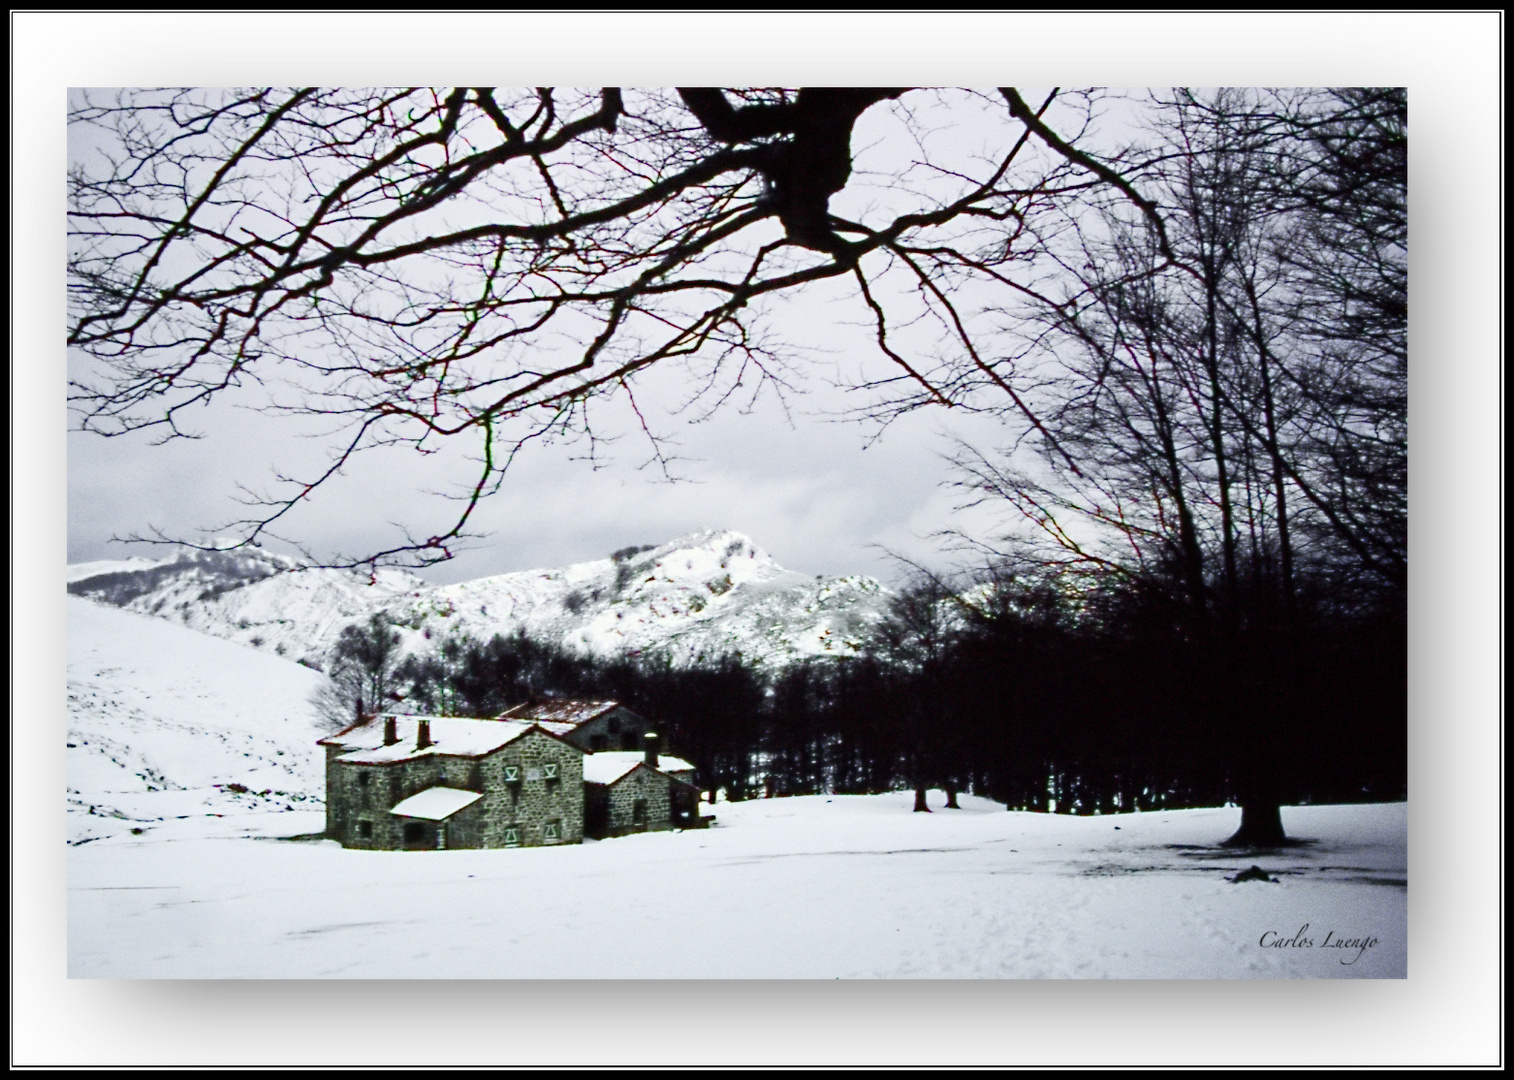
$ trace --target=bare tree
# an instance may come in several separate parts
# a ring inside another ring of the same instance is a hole
[[[345,626],[330,653],[328,668],[329,682],[318,690],[311,701],[329,722],[344,724],[392,707],[399,698],[401,657],[401,636],[383,613],[376,613],[366,622]]]
[[[261,498],[238,528],[245,544],[273,535],[362,453],[389,446],[430,454],[453,440],[472,441],[479,463],[455,517],[329,565],[427,564],[448,558],[480,500],[497,490],[515,453],[536,440],[596,437],[591,414],[612,396],[636,409],[635,380],[652,366],[686,365],[704,407],[786,381],[796,351],[764,319],[773,298],[833,282],[870,321],[884,372],[865,380],[857,412],[882,420],[922,406],[998,412],[1013,426],[1019,454],[972,457],[973,482],[1007,498],[1055,544],[1051,560],[1076,576],[1175,583],[1190,638],[1236,664],[1263,592],[1291,605],[1304,569],[1328,569],[1341,587],[1402,589],[1404,578],[1404,98],[1400,91],[1180,94],[1156,104],[1165,126],[1151,145],[1089,151],[1097,95],[1053,93],[1034,106],[1012,87],[990,94],[883,88],[588,90],[457,88],[446,90],[135,91],[77,97],[70,120],[101,145],[71,169],[70,343],[87,361],[72,394],[83,427],[101,433],[191,437],[196,407],[230,397],[328,423],[329,460]],[[884,176],[870,187],[855,174],[854,132],[883,115],[892,118]],[[986,150],[936,138],[966,117],[981,125]],[[1277,817],[1264,792],[1242,819]]]
[[[956,717],[946,716],[946,667],[965,620],[955,590],[939,578],[923,574],[894,598],[877,630],[874,651],[884,663],[895,688],[893,707],[899,733],[895,743],[902,750],[904,771],[915,794],[914,812],[929,812],[925,794],[931,783],[943,780],[956,762],[948,761]],[[956,802],[953,785],[950,802]]]
[[[90,360],[71,397],[85,429],[110,436],[141,430],[169,439],[193,436],[195,408],[226,397],[327,422],[329,461],[308,475],[288,476],[234,527],[248,544],[270,536],[362,452],[391,445],[429,454],[452,439],[471,440],[479,462],[458,514],[441,527],[332,565],[427,564],[448,558],[480,499],[496,490],[513,455],[533,440],[593,436],[591,408],[617,394],[635,409],[634,378],[654,364],[687,363],[706,405],[784,382],[788,349],[767,331],[760,301],[832,279],[848,284],[893,372],[874,387],[911,386],[935,405],[957,405],[948,370],[916,343],[901,343],[897,326],[926,317],[1035,424],[1034,413],[982,343],[969,284],[999,289],[1034,252],[1027,220],[1070,191],[1124,181],[1045,125],[1055,93],[1033,110],[1014,89],[995,95],[861,88],[642,91],[446,90],[133,91],[78,95],[69,119],[99,150],[75,162],[70,175],[70,343]],[[856,222],[831,213],[830,200],[852,183],[853,129],[865,112],[896,109],[894,169],[876,203]],[[932,136],[970,115],[999,143],[984,154],[932,148]]]
[[[1058,291],[1022,307],[1020,363],[1043,373],[1039,394],[1041,428],[1028,432],[1035,456],[961,449],[964,483],[981,498],[1006,499],[1045,541],[1043,562],[1098,580],[1150,591],[1154,583],[1170,582],[1195,676],[1209,684],[1212,734],[1231,748],[1244,815],[1235,843],[1282,842],[1276,783],[1298,641],[1297,606],[1306,587],[1350,608],[1366,594],[1401,607],[1406,576],[1406,242],[1403,91],[1233,92],[1179,93],[1159,102],[1149,168],[1135,176],[1159,211],[1101,199],[1086,208],[1069,205]]]

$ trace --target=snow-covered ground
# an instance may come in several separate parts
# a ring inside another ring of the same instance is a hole
[[[321,829],[318,724],[304,701],[321,676],[291,663],[149,617],[69,600],[69,976],[76,978],[1084,978],[1405,978],[1407,971],[1407,809],[1405,805],[1286,808],[1283,823],[1307,844],[1280,854],[1236,854],[1212,847],[1238,824],[1236,810],[1218,809],[1080,818],[1007,812],[989,801],[964,797],[962,810],[910,813],[912,795],[818,796],[717,804],[717,826],[705,831],[640,835],[559,848],[432,852],[357,852],[329,842],[276,840]],[[1228,879],[1255,862],[1279,880],[1233,884]],[[1374,944],[1336,949],[1335,941],[1363,939]]]
[[[967,799],[963,810],[912,814],[910,794],[880,796],[815,796],[718,805],[719,825],[707,831],[642,835],[560,848],[407,853],[347,851],[330,841],[117,838],[76,849],[70,854],[69,973],[74,978],[944,978],[1403,978],[1406,970],[1405,806],[1295,808],[1284,812],[1289,831],[1316,842],[1282,857],[1221,855],[1206,847],[1235,825],[1235,811],[1209,810],[1086,818],[1010,813],[985,800]],[[1254,861],[1273,873],[1278,883],[1226,881]],[[1336,949],[1333,941],[1366,938],[1372,946]]]

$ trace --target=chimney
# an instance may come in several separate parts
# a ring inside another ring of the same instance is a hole
[[[423,719],[418,721],[418,733],[416,746],[418,750],[430,747],[432,743],[429,720]]]
[[[658,737],[655,733],[647,732],[643,739],[645,751],[644,761],[647,767],[654,769],[658,768]]]
[[[385,718],[384,729],[384,746],[395,745],[399,741],[397,731],[397,720],[392,716]]]

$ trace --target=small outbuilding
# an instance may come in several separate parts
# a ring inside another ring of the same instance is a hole
[[[584,833],[591,838],[602,838],[636,832],[698,827],[704,824],[699,815],[700,793],[694,781],[694,766],[685,760],[657,753],[657,736],[648,733],[644,752],[608,751],[588,755],[584,761]]]

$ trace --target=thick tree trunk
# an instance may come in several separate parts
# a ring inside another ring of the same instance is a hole
[[[1280,818],[1281,794],[1279,778],[1285,774],[1277,745],[1290,734],[1287,706],[1290,696],[1276,696],[1276,690],[1286,685],[1290,675],[1289,669],[1278,670],[1265,655],[1250,658],[1249,666],[1237,656],[1234,636],[1225,634],[1227,649],[1222,666],[1224,682],[1237,688],[1237,697],[1229,708],[1236,727],[1232,728],[1235,792],[1242,810],[1241,826],[1223,845],[1230,847],[1280,847],[1288,843]]]
[[[948,784],[945,789],[947,796],[946,808],[951,809],[960,809],[957,799],[958,792],[955,784]]]
[[[1280,820],[1280,808],[1276,799],[1253,801],[1243,801],[1241,825],[1237,832],[1224,842],[1222,846],[1231,847],[1274,847],[1286,845],[1287,838]]]
[[[926,789],[923,783],[915,785],[915,799],[914,812],[931,812],[926,801]]]
[[[1251,742],[1239,780],[1239,799],[1242,810],[1241,826],[1223,845],[1230,847],[1278,847],[1288,843],[1280,818],[1280,800],[1275,782],[1276,762],[1268,751],[1265,736],[1253,725]]]

